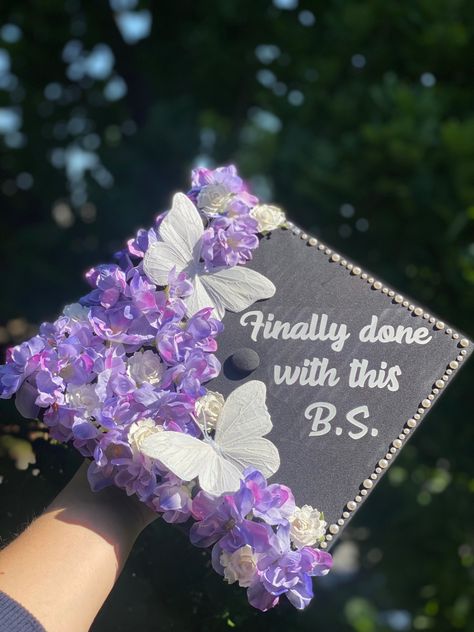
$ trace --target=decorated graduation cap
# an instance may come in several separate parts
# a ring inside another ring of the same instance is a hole
[[[55,323],[43,323],[37,336],[7,351],[6,364],[0,368],[0,395],[5,398],[15,395],[17,407],[25,417],[40,417],[55,439],[69,443],[91,460],[88,476],[93,491],[113,484],[140,499],[170,523],[184,523],[193,545],[212,549],[212,567],[228,581],[246,588],[250,604],[261,610],[271,609],[284,596],[298,609],[306,607],[313,595],[312,577],[327,575],[333,562],[328,550],[468,357],[472,345],[466,337],[288,221],[279,207],[261,203],[249,190],[233,166],[193,171],[191,191],[174,195],[169,210],[159,216],[150,230],[140,230],[116,256],[116,263],[96,266],[85,275],[92,290],[75,304],[66,307]]]

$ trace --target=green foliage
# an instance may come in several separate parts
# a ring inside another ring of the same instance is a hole
[[[207,0],[141,4],[132,10],[151,11],[152,32],[134,45],[125,43],[108,3],[83,0],[33,0],[27,3],[3,0],[0,9],[0,232],[3,263],[0,341],[9,344],[30,335],[37,323],[54,317],[62,306],[84,292],[83,270],[108,257],[140,226],[149,226],[154,214],[168,205],[172,191],[186,188],[190,166],[204,160],[212,164],[235,162],[260,192],[286,208],[290,216],[341,251],[472,336],[474,268],[474,130],[472,73],[474,4],[466,0],[422,0],[405,4],[392,0],[304,1],[285,11],[283,0]],[[256,630],[264,624],[269,629],[374,632],[393,630],[474,630],[472,500],[474,492],[471,449],[473,439],[469,367],[440,402],[345,535],[340,547],[339,572],[318,583],[314,605],[302,615],[284,607],[264,616],[249,609],[242,590],[224,584],[210,569],[207,557],[186,543],[180,532],[158,523],[142,537],[94,630]],[[1,533],[8,538],[57,491],[78,460],[70,450],[46,442],[22,423],[10,403],[1,406],[3,430],[33,439],[39,471],[20,472],[3,456]],[[82,73],[73,41],[83,44],[83,59],[101,43],[113,53],[113,66]],[[20,122],[5,129],[5,111],[20,114]],[[6,26],[18,25],[20,36]]]

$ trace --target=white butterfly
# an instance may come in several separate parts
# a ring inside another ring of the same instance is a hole
[[[185,271],[193,282],[194,292],[185,299],[189,316],[206,307],[213,307],[218,318],[222,318],[226,309],[236,312],[244,310],[257,300],[269,298],[275,294],[275,285],[263,275],[245,266],[219,267],[209,272],[205,271],[203,264],[200,260],[201,244],[204,231],[203,221],[194,205],[184,193],[176,193],[173,198],[172,207],[159,226],[159,236],[161,240],[150,245],[144,257],[144,270],[148,277],[158,285],[167,285],[169,272],[175,267],[178,272]]]
[[[140,445],[141,451],[146,455],[159,461],[174,474],[186,482],[198,477],[201,489],[213,495],[236,491],[239,487],[243,471],[247,466],[252,466],[259,470],[267,477],[273,475],[280,466],[279,451],[273,443],[264,437],[272,428],[272,422],[265,403],[266,388],[263,382],[253,380],[239,387],[231,393],[224,404],[218,419],[214,440],[205,431],[203,440],[175,431],[159,431],[146,437]]]

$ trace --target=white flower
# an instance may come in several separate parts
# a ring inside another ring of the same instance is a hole
[[[177,273],[185,271],[193,285],[193,292],[184,299],[189,317],[205,307],[213,307],[215,317],[222,319],[226,309],[235,312],[240,312],[259,300],[269,298],[275,294],[276,288],[268,278],[246,266],[220,267],[206,270],[201,259],[202,240],[204,233],[204,225],[197,209],[184,193],[178,193],[174,195],[172,207],[160,224],[158,231],[160,240],[150,245],[145,254],[143,263],[145,272],[149,279],[161,286],[168,285],[169,274],[174,268]]]
[[[259,232],[265,232],[273,230],[281,226],[286,220],[284,212],[278,207],[265,204],[259,204],[251,209],[250,214],[255,219],[257,220]]]
[[[127,373],[136,383],[138,387],[145,383],[154,384],[159,383],[164,372],[164,366],[158,354],[151,350],[140,350],[128,359]]]
[[[199,193],[197,199],[197,207],[211,215],[216,215],[224,213],[233,195],[224,184],[212,184],[203,187]]]
[[[94,416],[98,408],[100,408],[100,400],[95,389],[95,385],[89,384],[82,385],[76,386],[78,385],[69,384],[67,388],[66,399],[67,404],[74,408],[84,409],[85,415],[88,417]]]
[[[238,581],[240,587],[248,587],[252,584],[257,572],[257,565],[258,557],[253,551],[252,547],[247,544],[232,553],[223,552],[220,557],[220,562],[224,569],[224,579],[230,584]]]
[[[71,321],[76,322],[84,322],[88,321],[89,307],[84,306],[79,303],[74,303],[65,306],[63,310],[63,315],[70,319]]]
[[[197,420],[201,428],[207,430],[208,432],[216,428],[217,421],[225,402],[224,397],[220,393],[208,390],[207,393],[196,401],[196,410]]]
[[[321,541],[325,533],[326,523],[323,519],[322,513],[318,510],[309,505],[304,505],[300,508],[297,506],[292,516],[289,518],[290,524],[290,537],[293,544],[299,549],[305,546],[311,546]]]
[[[159,431],[163,431],[163,427],[150,418],[145,418],[131,424],[128,433],[128,442],[132,450],[133,454],[141,453],[141,447],[142,443],[145,439]]]

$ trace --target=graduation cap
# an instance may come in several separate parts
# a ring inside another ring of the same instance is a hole
[[[472,345],[465,336],[413,300],[399,293],[349,259],[289,222],[285,227],[273,231],[261,241],[249,266],[272,280],[276,287],[274,296],[254,304],[240,313],[226,312],[217,354],[223,366],[221,374],[206,386],[227,396],[238,384],[250,379],[262,380],[267,385],[267,403],[274,425],[269,437],[279,449],[281,464],[275,478],[292,488],[298,506],[308,504],[323,510],[328,526],[323,548],[330,546],[375,487],[414,432],[424,420],[471,353]]]
[[[85,275],[93,291],[65,310],[55,322],[43,324],[38,335],[8,351],[6,366],[0,366],[0,398],[16,396],[16,406],[25,417],[41,417],[55,439],[70,443],[91,460],[88,476],[94,490],[113,483],[139,498],[169,522],[189,524],[189,536],[195,546],[212,547],[213,569],[248,589],[249,602],[263,611],[275,606],[283,592],[296,608],[305,608],[312,596],[310,577],[328,573],[332,561],[327,549],[368,496],[471,353],[472,342],[437,317],[292,224],[277,207],[259,203],[232,167],[194,170],[190,192],[175,194],[170,210],[159,216],[150,231],[140,230],[119,255],[117,264],[98,265]]]

